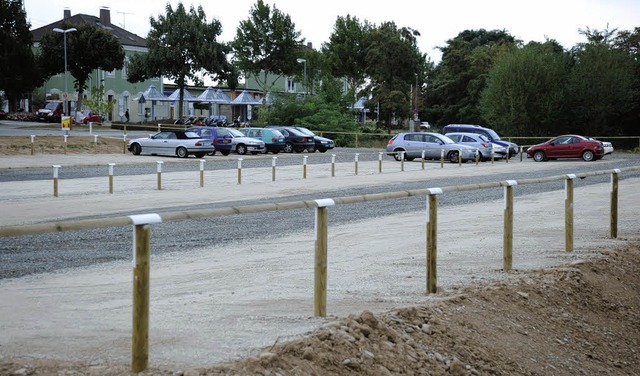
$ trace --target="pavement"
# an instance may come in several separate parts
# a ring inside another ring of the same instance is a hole
[[[425,238],[425,210],[358,221],[333,227],[329,215],[329,263],[326,319],[313,317],[314,229],[302,229],[296,235],[235,243],[217,247],[204,246],[151,257],[150,367],[203,367],[253,354],[261,348],[299,336],[342,317],[365,310],[376,312],[433,301],[461,287],[492,280],[511,278],[523,270],[552,267],[593,257],[603,250],[625,246],[628,242],[640,240],[640,179],[632,178],[620,182],[618,239],[608,239],[609,184],[597,184],[579,188],[574,194],[575,234],[574,252],[564,251],[564,190],[520,197],[515,199],[513,273],[502,273],[502,224],[502,200],[455,207],[443,207],[438,209],[438,294],[426,295]],[[156,190],[157,175],[115,176],[114,193],[108,193],[108,177],[59,180],[59,197],[52,197],[52,180],[0,183],[0,227],[132,210],[147,211],[147,202],[162,202],[164,208],[202,202],[226,202],[250,197],[288,200],[287,195],[386,184],[392,181],[426,181],[433,177],[508,172],[514,169],[547,170],[554,176],[552,168],[568,162],[549,164],[528,162],[468,164],[463,165],[428,163],[423,171],[420,162],[405,163],[405,171],[400,171],[400,164],[386,159],[380,174],[377,162],[359,163],[357,176],[352,163],[336,165],[336,177],[331,176],[330,164],[310,165],[304,180],[302,166],[278,167],[276,181],[272,181],[272,168],[247,168],[242,170],[242,183],[238,184],[236,170],[205,170],[205,187],[200,187],[199,170],[162,174],[163,190]],[[27,356],[87,361],[97,364],[127,365],[131,358],[132,276],[131,262],[115,262],[0,281],[0,357]],[[109,155],[92,158],[60,155],[29,159],[30,165],[61,165],[123,163],[126,156]],[[17,168],[24,158],[0,157],[0,168]],[[463,220],[471,212],[475,221]]]

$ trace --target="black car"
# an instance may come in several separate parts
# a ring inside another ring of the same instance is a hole
[[[282,126],[268,125],[267,128],[273,128],[278,130],[284,135],[285,139],[285,145],[282,151],[286,153],[291,153],[295,151],[296,153],[300,153],[306,150],[315,150],[315,144],[314,137],[310,136],[291,126]]]
[[[326,152],[326,151],[334,148],[335,144],[333,140],[315,134],[307,128],[298,126],[294,126],[294,128],[305,134],[314,138],[315,147],[307,150],[310,152],[314,152],[317,150],[322,153]]]

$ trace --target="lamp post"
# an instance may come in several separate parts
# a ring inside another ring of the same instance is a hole
[[[305,91],[304,95],[306,96],[307,92],[307,88],[306,65],[306,59],[300,58],[298,58],[297,61],[299,63],[304,63],[304,83]]]
[[[65,105],[64,111],[65,115],[69,116],[68,109],[68,101],[67,103],[68,95],[67,72],[67,55],[66,38],[66,34],[70,32],[74,32],[78,29],[74,28],[65,29],[55,28],[53,30],[54,32],[63,33],[64,47],[64,80],[65,85],[64,102],[64,107]]]

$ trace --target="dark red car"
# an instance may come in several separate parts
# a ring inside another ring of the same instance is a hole
[[[76,123],[87,124],[90,122],[97,123],[102,123],[103,121],[103,117],[99,114],[92,112],[77,112]]]
[[[537,162],[563,158],[581,158],[585,161],[594,161],[600,159],[604,156],[604,148],[602,142],[588,137],[577,135],[562,135],[540,144],[531,146],[527,151],[527,156]]]

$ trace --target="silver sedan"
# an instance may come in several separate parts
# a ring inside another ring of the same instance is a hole
[[[128,150],[134,155],[146,154],[153,155],[162,155],[177,156],[181,158],[186,158],[190,155],[200,158],[204,157],[207,153],[216,151],[212,140],[201,138],[197,133],[181,131],[162,131],[148,137],[133,139],[128,142]]]
[[[397,161],[401,160],[403,151],[405,160],[410,161],[416,158],[422,158],[423,152],[425,159],[436,159],[445,158],[452,163],[457,163],[461,152],[462,161],[470,161],[475,160],[475,148],[461,144],[457,144],[448,137],[438,133],[428,132],[404,132],[396,135],[389,141],[386,150],[388,155],[392,155]]]

